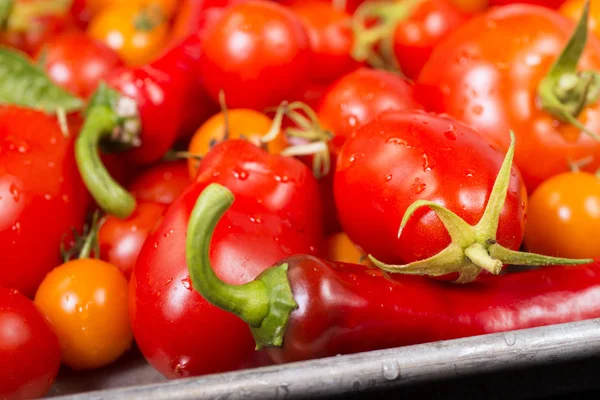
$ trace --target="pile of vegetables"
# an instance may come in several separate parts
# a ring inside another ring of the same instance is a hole
[[[600,21],[600,4],[582,0],[333,0],[131,0],[0,0],[0,389],[0,398],[18,399],[44,396],[56,379],[60,367],[87,370],[108,366],[135,345],[155,370],[173,379],[600,317]]]

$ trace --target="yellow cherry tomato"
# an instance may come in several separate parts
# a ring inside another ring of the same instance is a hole
[[[328,236],[325,241],[325,259],[332,261],[336,261],[348,263],[368,265],[369,266],[373,266],[373,265],[365,253],[356,245],[349,238],[346,233],[342,232]]]
[[[56,268],[47,275],[41,284],[35,296],[35,304],[48,320],[59,338],[62,361],[65,365],[77,370],[98,368],[109,364],[114,361],[130,348],[133,337],[128,318],[128,284],[126,279],[116,266],[97,259],[78,259],[66,263]]]
[[[568,0],[563,4],[559,10],[560,13],[572,20],[576,22],[580,19],[585,1],[586,0]],[[593,32],[600,38],[600,2],[594,0],[590,2],[590,9],[588,21],[588,29]]]
[[[225,117],[222,112],[215,115],[206,121],[196,132],[192,138],[189,147],[189,152],[195,155],[203,156],[208,153],[215,144],[227,139],[243,139],[251,142],[258,146],[263,146],[261,139],[271,128],[273,124],[273,120],[264,114],[260,112],[250,109],[232,109],[227,111],[227,134],[226,129]],[[286,148],[288,143],[281,131],[274,140],[264,144],[264,148],[269,152],[273,154],[278,154]],[[189,162],[190,177],[194,180],[197,173],[198,163],[198,159],[190,159]]]
[[[87,31],[88,35],[103,42],[115,50],[128,65],[140,65],[155,59],[163,49],[167,40],[168,30],[167,20],[159,8],[151,6],[143,7],[129,4],[106,8],[92,19]]]
[[[600,243],[597,236],[600,231],[600,181],[595,175],[585,172],[569,172],[552,177],[541,184],[533,193],[530,198],[527,211],[527,221],[525,237],[525,243],[528,249],[532,252],[546,255],[573,258],[592,258],[600,256]]]
[[[126,0],[126,5],[139,7],[146,6],[152,6],[154,5],[159,6],[166,16],[170,17],[175,11],[179,1],[177,0]],[[122,6],[125,2],[122,0],[86,0],[86,6],[90,11],[94,15],[108,8],[112,8],[118,6]]]

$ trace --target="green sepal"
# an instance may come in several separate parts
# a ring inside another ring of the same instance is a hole
[[[256,349],[259,350],[265,347],[281,346],[291,312],[297,308],[298,306],[294,299],[287,275],[288,265],[284,263],[278,266],[272,267],[264,271],[257,279],[265,284],[269,299],[269,305],[268,312],[259,327],[250,327],[256,342]]]
[[[54,114],[61,110],[68,112],[80,110],[84,105],[84,101],[68,92],[51,81],[45,72],[27,59],[24,55],[17,51],[6,47],[0,47],[0,104],[12,104],[36,109]]]

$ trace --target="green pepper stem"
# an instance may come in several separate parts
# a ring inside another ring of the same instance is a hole
[[[269,268],[253,281],[242,285],[233,285],[225,283],[214,273],[210,259],[210,246],[215,227],[220,219],[233,203],[235,197],[229,190],[218,184],[209,184],[198,198],[189,218],[186,241],[186,259],[193,288],[212,304],[237,316],[250,325],[258,348],[265,346],[281,346],[290,313],[297,307],[292,295],[287,275],[287,263]]]
[[[200,195],[189,219],[188,232],[186,242],[186,251],[188,267],[193,287],[207,300],[218,307],[237,315],[251,326],[259,326],[267,314],[269,305],[269,301],[265,285],[260,281],[256,280],[243,285],[231,285],[224,282],[215,274],[211,266],[210,257],[210,244],[215,227],[220,219],[233,203],[235,197],[229,190],[219,185],[211,184]]]
[[[110,137],[114,128],[118,126],[118,118],[113,110],[104,106],[95,106],[88,109],[85,122],[75,144],[75,154],[78,167],[82,177],[88,189],[100,207],[105,211],[120,218],[127,218],[134,210],[136,206],[136,199],[112,178],[103,163],[99,155],[99,144],[102,139]]]

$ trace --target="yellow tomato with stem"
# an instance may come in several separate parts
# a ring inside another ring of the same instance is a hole
[[[139,65],[144,64],[156,58],[163,49],[167,41],[168,31],[167,19],[161,9],[153,5],[141,6],[128,4],[106,8],[94,17],[90,23],[87,30],[88,35],[104,43],[115,50],[128,65]]]
[[[128,6],[142,7],[143,6],[159,6],[165,15],[168,17],[172,16],[176,10],[179,2],[178,0],[126,0],[126,2],[122,0],[86,0],[86,6],[90,11],[94,15],[106,9],[124,5],[124,3]]]
[[[351,241],[347,234],[343,232],[339,232],[331,235],[326,238],[324,247],[325,253],[325,259],[332,261],[336,261],[348,263],[368,265],[369,266],[373,266],[373,265],[365,253],[356,245]]]

